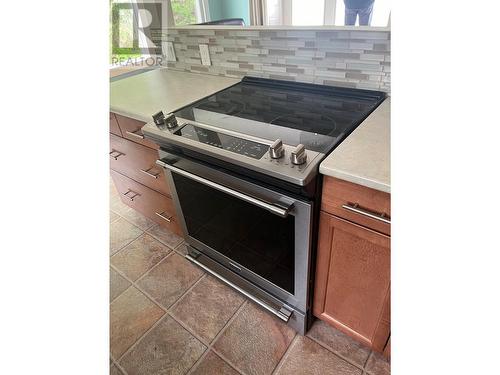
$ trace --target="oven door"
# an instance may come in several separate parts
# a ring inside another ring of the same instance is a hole
[[[236,177],[214,167],[160,150],[160,160],[156,163],[165,168],[179,220],[187,241],[196,251],[186,257],[193,261],[238,289],[248,296],[245,286],[231,281],[220,275],[221,265],[243,279],[244,283],[259,287],[253,295],[269,294],[271,298],[251,298],[284,320],[288,320],[293,310],[305,315],[308,309],[308,294],[311,244],[312,202],[297,199],[248,181]],[[197,260],[197,252],[210,258],[203,265]],[[280,306],[276,303],[272,303],[273,298],[277,298],[288,306]]]

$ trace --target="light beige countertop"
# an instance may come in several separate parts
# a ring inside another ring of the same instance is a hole
[[[170,70],[162,68],[149,71],[122,79],[110,83],[110,111],[125,116],[141,121],[148,122],[152,120],[151,116],[162,109],[165,114],[239,82],[240,79]]]
[[[373,112],[330,154],[326,157],[320,165],[320,173],[327,175],[385,192],[390,193],[390,98],[388,98]]]

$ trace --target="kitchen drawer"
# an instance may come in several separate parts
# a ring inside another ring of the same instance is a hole
[[[123,137],[124,137],[132,141],[146,146],[155,149],[159,149],[158,145],[150,141],[145,139],[141,129],[145,123],[140,121],[123,116],[115,114],[117,120]]]
[[[122,135],[117,121],[114,113],[110,112],[109,114],[110,128],[110,133],[120,136]]]
[[[370,216],[380,217],[383,212],[385,219],[390,219],[390,194],[349,182],[331,177],[325,176],[323,186],[321,210],[327,212],[385,234],[390,234],[390,224],[376,218]],[[349,207],[354,207],[354,210],[350,210]]]
[[[118,192],[123,202],[152,220],[175,233],[182,236],[182,232],[175,215],[175,211],[172,199],[149,188],[115,171],[111,170],[110,172]]]
[[[138,182],[166,195],[170,195],[170,191],[167,184],[164,174],[163,169],[155,164],[158,157],[158,152],[152,149],[117,136],[110,134],[110,168]]]

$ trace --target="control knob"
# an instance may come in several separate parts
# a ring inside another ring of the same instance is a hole
[[[178,126],[177,121],[174,114],[170,113],[165,116],[162,111],[159,111],[159,112],[153,115],[153,120],[157,127],[161,129],[165,129],[165,127],[169,129],[170,129],[174,128]]]
[[[270,146],[269,151],[270,157],[273,159],[278,159],[284,156],[284,151],[282,141],[281,139],[276,139],[272,145]]]
[[[307,159],[307,156],[305,147],[303,144],[299,144],[291,153],[291,160],[292,164],[296,165],[300,165],[305,163]]]

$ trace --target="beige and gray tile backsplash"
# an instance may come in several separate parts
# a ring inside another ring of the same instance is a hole
[[[228,30],[218,29],[167,29],[164,35],[165,40],[173,42],[177,61],[166,63],[169,68],[174,69],[240,78],[246,75],[252,76],[367,89],[390,91],[390,31],[383,30],[369,31],[325,30],[264,30],[232,29]],[[212,66],[206,66],[201,64],[199,44],[208,44]]]

